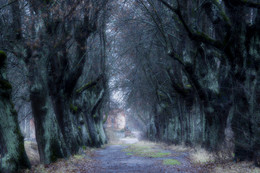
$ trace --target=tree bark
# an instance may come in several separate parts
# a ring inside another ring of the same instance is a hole
[[[19,127],[18,118],[17,113],[14,108],[11,99],[11,92],[12,88],[11,84],[7,81],[5,76],[6,72],[6,57],[5,53],[1,51],[0,54],[0,160],[0,172],[6,173],[15,172],[20,169],[30,168],[30,163],[25,151],[24,144],[24,140]]]
[[[59,158],[63,158],[64,157],[69,156],[70,153],[65,143],[63,136],[59,127],[57,118],[56,118],[54,110],[52,101],[48,91],[47,80],[44,74],[44,70],[45,61],[43,57],[42,60],[35,50],[32,56],[30,66],[29,64],[30,80],[31,84],[30,89],[30,94],[32,110],[35,122],[36,138],[38,146],[40,157],[41,162],[48,164],[55,161]]]

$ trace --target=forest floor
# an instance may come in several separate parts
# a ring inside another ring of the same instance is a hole
[[[129,138],[125,138],[119,142],[106,145],[100,149],[87,148],[83,150],[77,155],[75,155],[68,159],[63,159],[59,160],[55,163],[48,165],[36,165],[30,170],[22,171],[28,173],[101,173],[138,173],[136,172],[146,173],[206,173],[210,172],[215,173],[260,173],[260,169],[254,167],[252,163],[244,162],[237,164],[229,160],[221,161],[214,160],[213,156],[201,149],[196,150],[179,146],[168,145],[160,143],[156,143],[141,141]]]

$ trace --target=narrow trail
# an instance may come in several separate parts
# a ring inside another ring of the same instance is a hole
[[[173,173],[177,172],[186,173],[202,173],[207,172],[200,168],[195,166],[191,164],[188,157],[188,153],[182,152],[176,152],[162,149],[160,146],[148,146],[141,145],[137,143],[133,143],[135,144],[110,145],[103,149],[99,149],[95,151],[93,159],[95,159],[97,164],[95,168],[94,172],[99,173],[135,173],[139,172],[146,173]],[[164,160],[172,160],[177,162],[169,165],[164,165]]]

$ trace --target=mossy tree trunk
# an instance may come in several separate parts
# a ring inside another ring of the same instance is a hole
[[[92,146],[99,147],[104,144],[106,143],[106,136],[103,127],[103,114],[99,111],[105,96],[104,85],[103,79],[102,81],[98,83],[95,87],[89,90],[84,92],[81,99],[81,109],[83,113],[88,129],[90,140],[90,145]]]
[[[18,169],[30,168],[30,163],[26,154],[24,146],[24,142],[23,137],[20,131],[18,120],[18,116],[13,106],[11,99],[11,95],[12,87],[10,83],[6,79],[6,67],[5,69],[6,56],[4,52],[0,51],[0,172],[6,173],[17,172]]]
[[[54,50],[50,52],[52,52],[49,56],[49,64],[50,70],[48,74],[49,78],[48,79],[49,92],[52,100],[53,106],[58,123],[63,136],[67,146],[71,154],[77,153],[79,149],[83,142],[80,136],[80,131],[78,121],[77,122],[78,117],[73,113],[72,107],[74,107],[73,103],[75,99],[74,95],[75,95],[77,83],[83,71],[86,59],[85,54],[86,49],[81,49],[86,47],[86,43],[91,31],[85,30],[84,33],[87,36],[83,37],[78,36],[78,34],[83,34],[83,31],[78,31],[76,40],[77,44],[75,52],[76,52],[75,63],[74,61],[76,67],[68,70],[69,62],[67,53],[63,52],[61,56]],[[79,24],[78,29],[82,27],[82,25],[88,25],[85,23],[83,24]],[[53,57],[58,57],[58,61],[56,58]],[[51,46],[49,50],[52,50]]]
[[[210,23],[214,28],[214,35],[207,31],[191,27],[190,23],[185,17],[185,11],[178,2],[176,7],[164,0],[158,0],[161,2],[178,17],[177,21],[181,23],[191,41],[196,44],[190,47],[198,50],[198,54],[193,57],[197,57],[199,53],[199,59],[202,63],[204,59],[212,64],[213,57],[220,57],[218,61],[220,64],[219,71],[212,68],[207,68],[201,69],[201,66],[206,67],[206,64],[200,63],[198,69],[195,68],[197,60],[186,63],[185,58],[178,55],[173,51],[173,47],[169,46],[169,55],[179,62],[183,69],[203,107],[205,114],[206,135],[205,138],[207,145],[212,148],[212,144],[219,146],[216,140],[223,140],[223,134],[230,108],[234,109],[232,124],[232,129],[234,133],[235,143],[235,156],[239,161],[248,158],[252,160],[253,156],[253,152],[257,147],[252,146],[259,146],[255,139],[259,138],[254,131],[258,131],[256,127],[259,122],[254,122],[254,119],[258,120],[259,109],[256,105],[260,103],[254,96],[257,92],[254,86],[260,82],[258,78],[259,70],[259,28],[260,24],[259,9],[259,4],[254,2],[225,0],[221,1],[206,1],[202,6],[208,19],[205,24]],[[209,85],[202,80],[206,75],[205,71],[214,76],[214,71],[220,76],[212,78],[217,81],[218,92],[214,92],[210,91]],[[212,51],[213,54],[207,57],[207,54]],[[220,52],[220,56],[216,55]]]
[[[55,95],[55,97],[52,97],[53,107],[54,105],[55,114],[57,118],[57,121],[61,130],[63,136],[67,147],[69,150],[71,154],[73,154],[77,153],[79,149],[82,144],[82,138],[80,138],[79,124],[78,124],[76,115],[72,114],[72,111],[74,111],[70,109],[71,99],[69,98],[64,97],[63,93],[59,93],[62,95]]]
[[[30,71],[31,81],[31,98],[36,127],[36,132],[41,158],[44,163],[49,163],[54,161],[58,158],[67,157],[78,152],[79,148],[84,144],[89,142],[81,140],[88,140],[87,136],[82,136],[81,126],[84,121],[79,121],[77,110],[73,110],[76,97],[76,87],[84,69],[87,56],[87,40],[97,29],[99,14],[105,6],[107,1],[93,1],[85,3],[81,2],[75,3],[73,8],[77,13],[71,13],[72,17],[67,18],[67,16],[59,15],[56,16],[51,13],[56,10],[60,12],[60,7],[65,11],[65,7],[71,7],[71,2],[64,2],[63,6],[57,6],[58,8],[52,9],[49,5],[44,2],[35,1],[40,4],[31,4],[36,15],[42,13],[47,17],[43,19],[44,26],[39,31],[42,36],[33,45],[28,47],[27,54],[25,61]],[[77,11],[77,7],[81,3],[93,6],[93,10],[81,8]],[[79,13],[83,14],[81,20],[71,20]],[[86,124],[86,128],[92,125]],[[72,42],[72,44],[67,42]]]
[[[55,114],[52,101],[50,95],[49,97],[49,92],[48,87],[46,82],[47,80],[44,67],[46,65],[46,61],[43,56],[43,58],[41,58],[36,49],[31,59],[38,59],[38,62],[34,61],[29,67],[30,79],[31,83],[30,90],[30,94],[32,110],[35,122],[36,138],[38,146],[40,157],[41,162],[48,164],[55,161],[59,158],[62,158],[68,156],[70,152],[67,148],[63,136],[59,127],[58,121]]]

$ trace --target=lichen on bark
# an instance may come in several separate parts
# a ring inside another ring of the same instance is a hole
[[[0,51],[0,144],[1,146],[0,151],[3,155],[1,159],[0,166],[0,172],[8,173],[13,172],[17,172],[18,169],[26,168],[30,168],[30,164],[24,148],[24,142],[23,137],[20,130],[18,120],[17,113],[14,108],[11,99],[11,91],[12,87],[8,80],[5,79],[5,75],[2,74],[5,73],[6,59],[6,54],[2,51]]]

